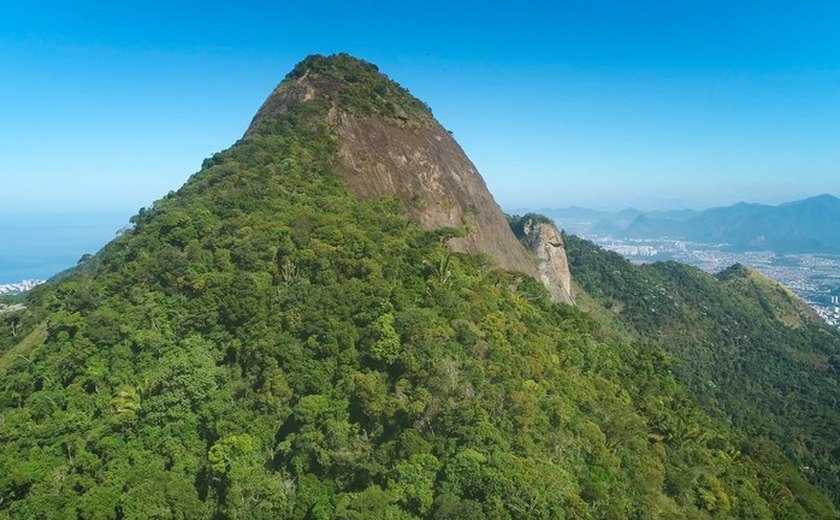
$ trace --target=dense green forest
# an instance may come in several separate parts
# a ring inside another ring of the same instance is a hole
[[[5,354],[8,350],[17,345],[28,335],[43,318],[43,313],[35,309],[30,309],[25,306],[22,296],[4,296],[0,298],[0,356],[6,357]]]
[[[566,236],[567,249],[574,278],[594,298],[642,336],[654,339],[666,349],[678,379],[685,382],[707,411],[726,420],[751,439],[771,439],[783,447],[785,454],[799,466],[804,474],[831,496],[836,505],[840,500],[840,334],[815,319],[807,306],[785,289],[755,272],[737,264],[714,276],[675,262],[634,265],[615,253],[607,252],[575,236]]]
[[[832,502],[804,476],[785,430],[751,438],[729,415],[707,413],[677,375],[689,369],[657,335],[660,322],[618,318],[596,302],[611,298],[582,273],[584,309],[552,303],[541,283],[524,275],[495,269],[487,256],[450,254],[445,241],[467,229],[421,230],[394,199],[360,200],[350,194],[331,169],[338,145],[325,116],[336,104],[311,101],[291,106],[228,150],[211,157],[186,184],[132,219],[133,226],[69,275],[30,292],[22,328],[0,346],[0,518],[89,519],[194,518],[239,519],[275,518],[318,519],[837,518]],[[353,61],[321,70],[350,85],[349,100],[382,79],[370,65]],[[805,326],[796,333],[813,335],[812,355],[820,355],[820,331]],[[751,314],[737,317],[763,327],[767,320]],[[702,405],[721,396],[710,390],[700,395]],[[615,260],[596,251],[593,261]],[[404,94],[389,82],[388,95]]]

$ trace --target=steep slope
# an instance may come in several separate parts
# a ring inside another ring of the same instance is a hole
[[[573,276],[587,293],[612,310],[619,319],[647,338],[655,338],[674,359],[674,369],[679,379],[689,385],[709,413],[722,416],[750,436],[776,440],[808,477],[840,503],[840,454],[836,435],[840,428],[840,413],[835,405],[840,399],[840,334],[816,320],[798,298],[775,283],[737,264],[714,277],[694,268],[671,262],[637,266],[574,236],[565,236]]]
[[[132,218],[133,226],[69,275],[40,288],[25,300],[32,313],[48,313],[45,342],[27,358],[15,358],[0,378],[0,518],[437,519],[672,518],[834,518],[832,506],[769,441],[745,453],[740,435],[721,421],[701,412],[694,400],[673,377],[661,348],[625,330],[604,312],[588,315],[573,306],[553,304],[543,284],[520,272],[495,269],[488,256],[453,253],[444,245],[452,229],[424,230],[395,198],[356,197],[343,176],[341,132],[331,124],[330,113],[355,110],[366,98],[374,114],[392,109],[377,96],[334,102],[304,96],[276,115],[263,117],[236,146],[214,156],[183,187]],[[316,59],[341,69],[347,57]]]
[[[277,117],[300,101],[320,101],[329,104],[329,126],[337,134],[339,146],[336,170],[353,193],[362,198],[394,196],[403,202],[409,213],[425,230],[466,227],[466,234],[448,241],[452,251],[490,254],[501,268],[537,275],[534,263],[509,230],[506,220],[475,167],[454,139],[432,116],[428,108],[402,88],[379,73],[375,66],[345,55],[338,55],[327,59],[315,55],[301,63],[277,88],[259,110],[246,134],[251,135],[265,122]]]
[[[8,350],[16,345],[42,321],[43,315],[36,309],[27,308],[22,302],[21,296],[6,296],[0,298],[0,356],[5,356]],[[40,289],[36,288],[36,292]]]

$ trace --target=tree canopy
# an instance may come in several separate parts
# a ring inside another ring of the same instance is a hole
[[[184,186],[134,217],[130,228],[70,274],[34,291],[25,299],[28,313],[19,332],[29,343],[3,340],[0,349],[0,518],[138,519],[143,518],[291,519],[835,518],[831,501],[803,475],[783,442],[771,435],[751,440],[727,416],[705,412],[670,349],[593,303],[589,310],[551,303],[543,285],[526,275],[494,269],[485,256],[451,254],[444,241],[453,233],[422,231],[393,199],[360,200],[350,194],[331,169],[338,146],[325,117],[330,105],[313,101],[293,106],[229,149],[213,156]],[[581,275],[596,300],[605,295]]]

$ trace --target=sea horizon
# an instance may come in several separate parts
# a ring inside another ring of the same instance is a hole
[[[83,255],[96,253],[119,233],[128,223],[127,212],[8,212],[0,214],[0,285],[15,284],[25,280],[46,280],[58,273],[74,266]]]

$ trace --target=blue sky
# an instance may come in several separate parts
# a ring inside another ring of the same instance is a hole
[[[840,2],[695,1],[604,2],[590,1],[549,3],[407,2],[14,2],[3,6],[0,29],[0,212],[105,212],[127,216],[183,183],[207,157],[237,140],[266,95],[294,64],[308,54],[346,51],[371,61],[429,104],[475,162],[499,202],[507,208],[579,205],[610,209],[633,205],[646,209],[730,204],[742,200],[774,203],[826,192],[840,195]]]

